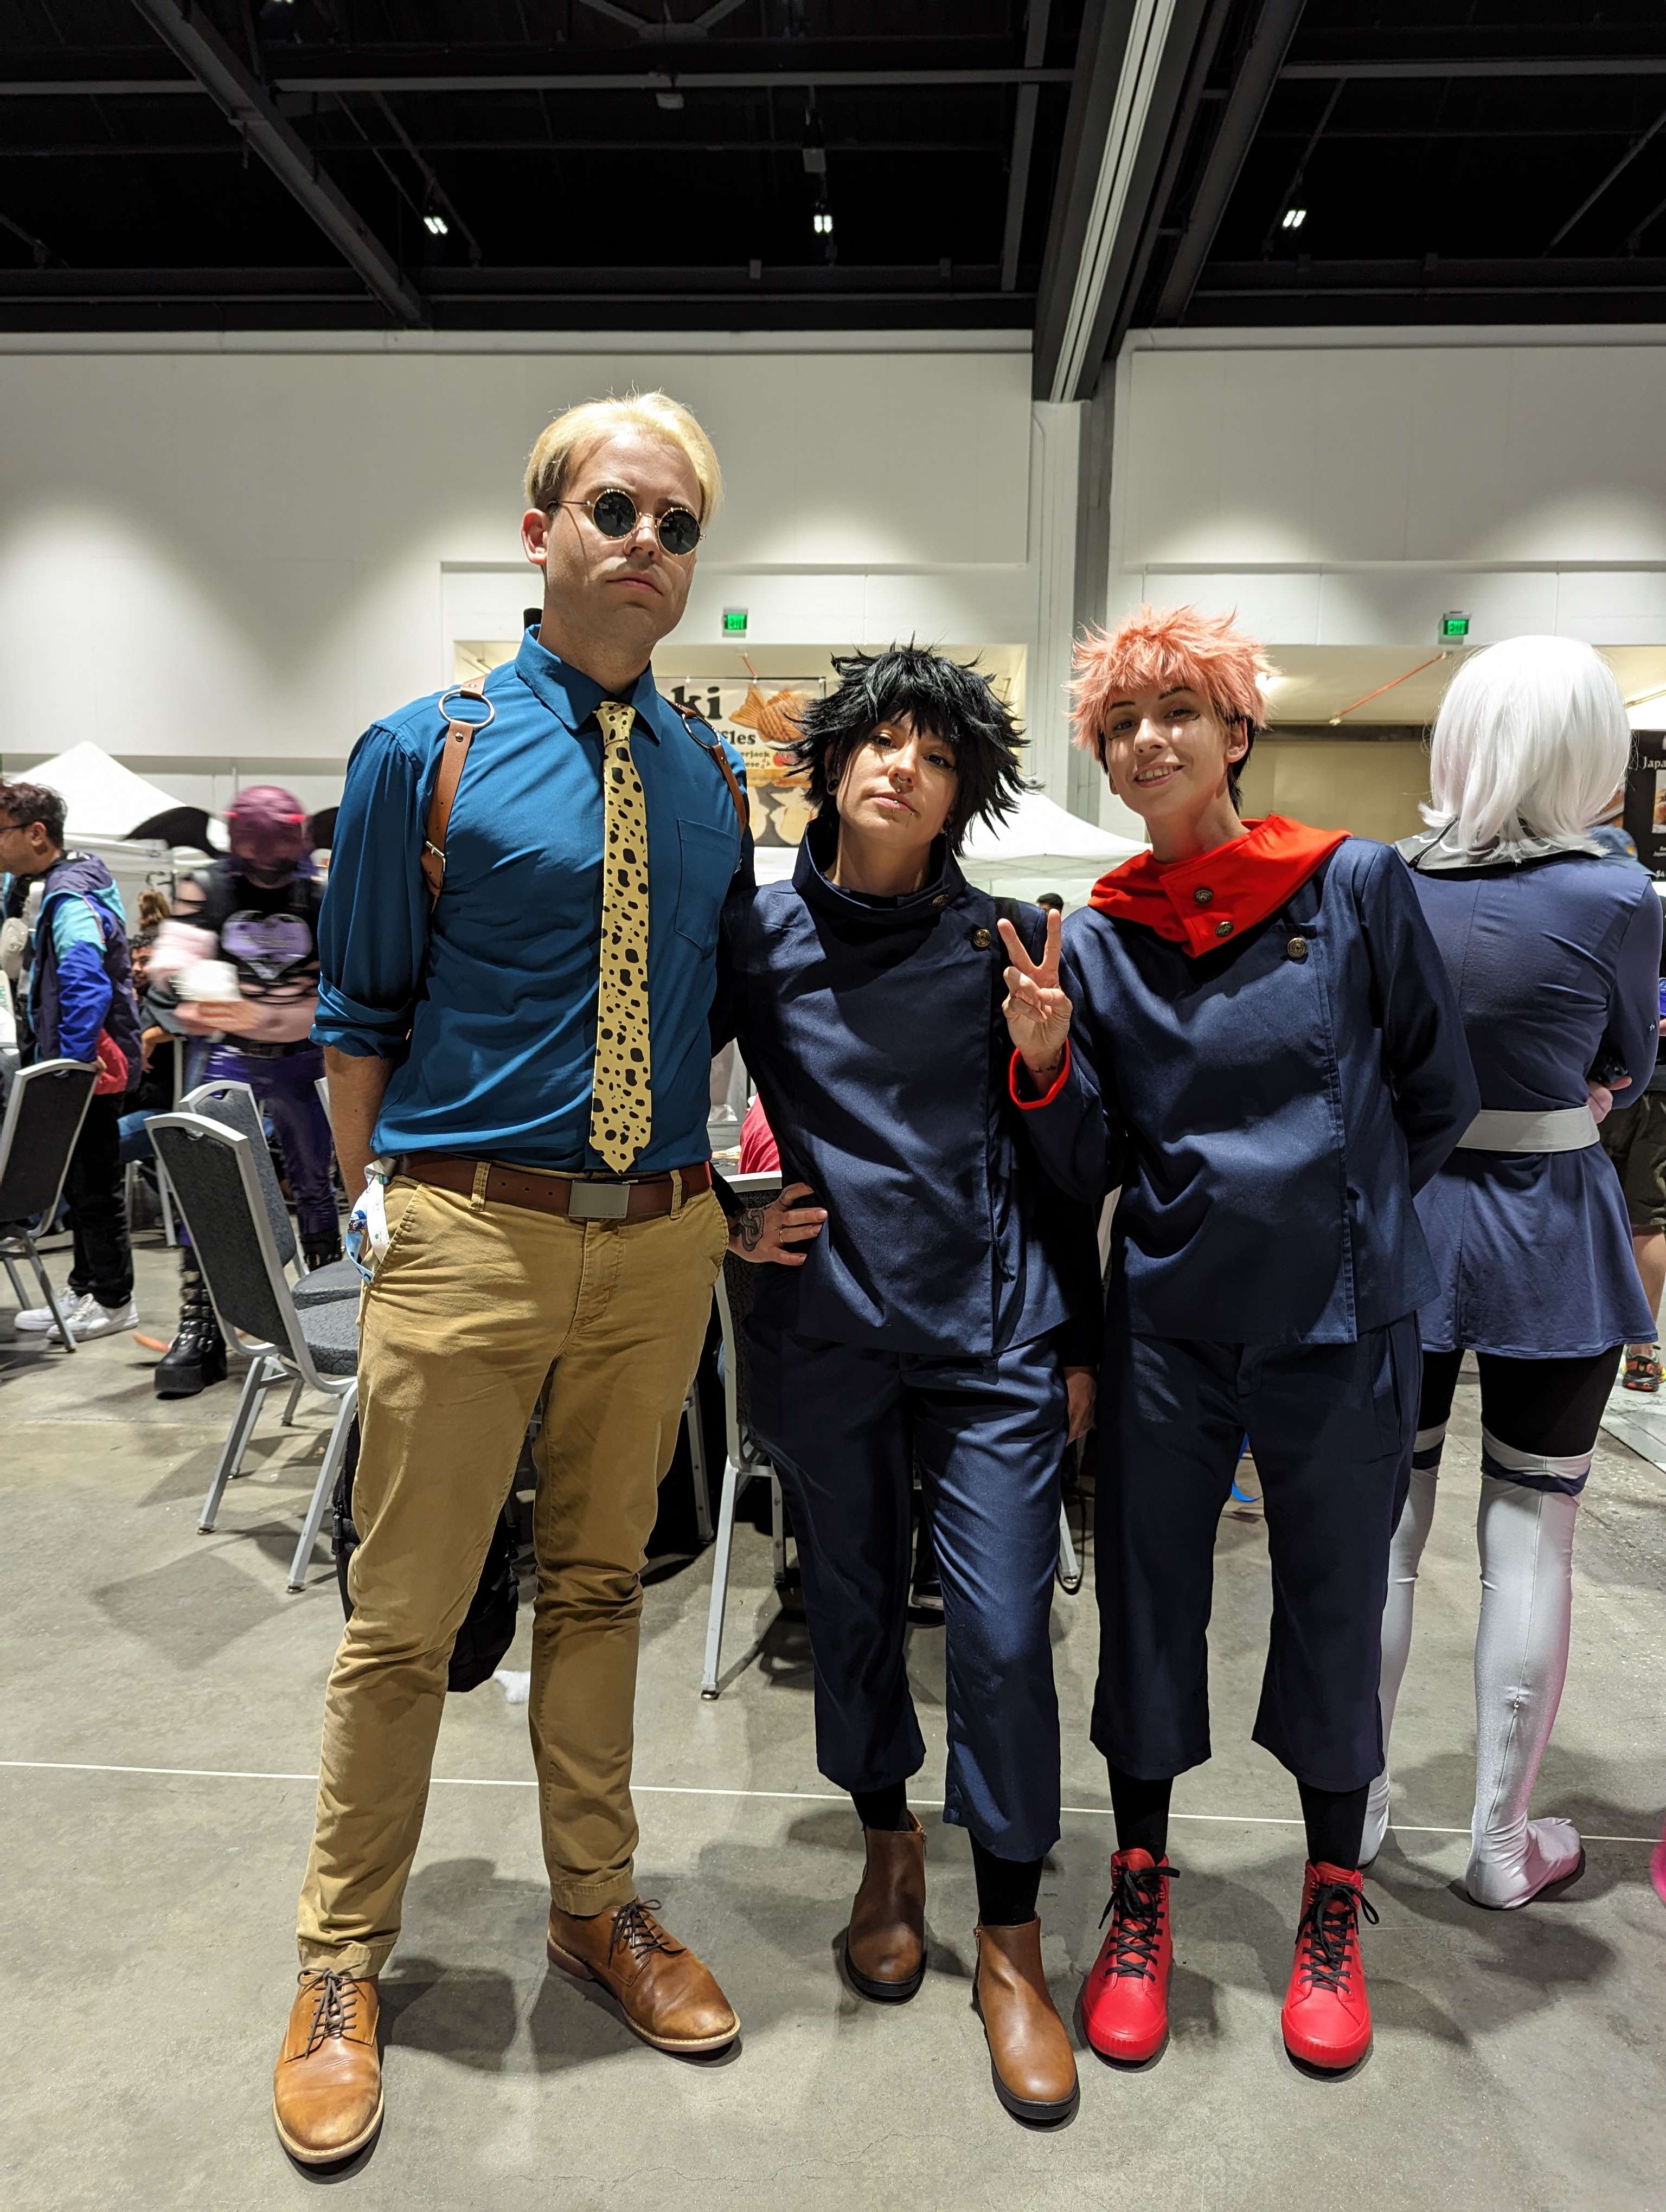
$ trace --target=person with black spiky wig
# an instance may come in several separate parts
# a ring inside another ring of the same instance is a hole
[[[805,714],[796,751],[817,808],[790,880],[734,895],[723,920],[714,1043],[737,1036],[781,1150],[782,1196],[741,1218],[730,1248],[762,1262],[747,1335],[751,1424],[779,1473],[797,1540],[814,1662],[818,1766],[854,1799],[865,1831],[866,1865],[844,1943],[848,1978],[865,1997],[893,2002],[914,1996],[924,1975],[924,1832],[906,1805],[906,1784],[925,1759],[905,1668],[911,1486],[917,1468],[930,1513],[944,1596],[948,1752],[944,1819],[970,1831],[979,1899],[976,1988],[998,2096],[1019,2118],[1057,2121],[1075,2106],[1075,2062],[1043,1973],[1037,1906],[1043,1857],[1060,1835],[1059,1727],[1049,1633],[1065,1451],[1091,1418],[1099,1279],[1091,1216],[1058,1196],[1033,1161],[1008,1083],[1000,918],[1039,949],[1059,922],[968,884],[956,857],[971,823],[1002,819],[1021,791],[1020,734],[1010,708],[976,669],[914,646],[836,659],[840,685]]]

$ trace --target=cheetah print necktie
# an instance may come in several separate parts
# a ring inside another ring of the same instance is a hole
[[[651,1066],[648,981],[649,913],[648,829],[643,787],[629,748],[635,710],[627,705],[605,701],[596,709],[603,736],[605,835],[599,1001],[589,1141],[611,1171],[626,1173],[649,1140],[652,1121]]]

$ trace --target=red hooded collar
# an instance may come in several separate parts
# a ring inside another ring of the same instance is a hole
[[[1274,913],[1350,834],[1345,830],[1321,830],[1271,814],[1246,824],[1246,835],[1188,861],[1160,866],[1148,850],[1134,856],[1099,879],[1090,901],[1096,910],[1150,927],[1167,940],[1183,945],[1190,957],[1215,950]]]

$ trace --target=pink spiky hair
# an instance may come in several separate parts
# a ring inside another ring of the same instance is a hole
[[[1253,735],[1265,722],[1265,684],[1274,672],[1258,643],[1234,627],[1234,616],[1207,617],[1191,605],[1160,610],[1146,603],[1126,615],[1113,631],[1092,630],[1075,643],[1073,656],[1072,743],[1097,757],[1102,757],[1103,730],[1110,705],[1140,688],[1190,689],[1205,695],[1224,720],[1245,722]]]

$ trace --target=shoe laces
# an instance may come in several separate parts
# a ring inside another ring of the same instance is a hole
[[[1155,1959],[1160,1939],[1165,1882],[1179,1878],[1177,1870],[1163,1863],[1146,1869],[1122,1868],[1100,1921],[1102,1928],[1107,1917],[1112,1917],[1110,1976],[1146,1978],[1155,1973]]]
[[[660,1909],[660,1900],[634,1898],[620,1907],[615,1917],[609,1945],[609,1958],[616,1948],[623,1946],[639,1968],[657,1951],[673,1956],[684,1948],[673,1940],[653,1916]]]
[[[1379,1917],[1362,1892],[1345,1882],[1317,1881],[1298,1928],[1298,1948],[1305,1948],[1304,1972],[1311,1986],[1344,1994],[1348,1985],[1350,1947],[1357,1934],[1357,1916],[1362,1911],[1371,1924],[1377,1924]]]
[[[356,1979],[331,1970],[319,1970],[313,1978],[315,2008],[303,2057],[310,2057],[327,2039],[347,2037],[352,2030],[358,1996]]]

